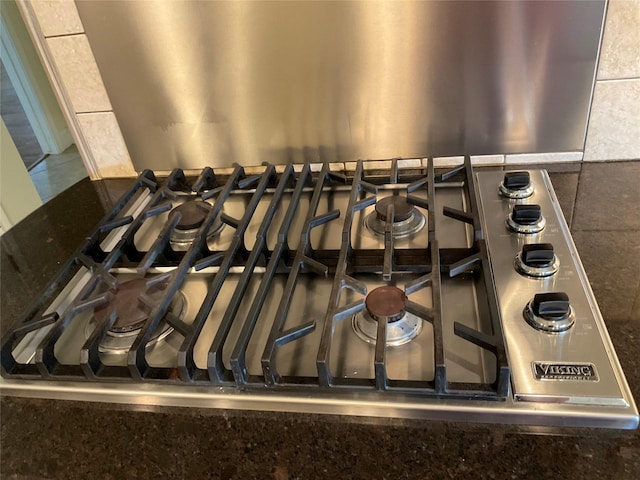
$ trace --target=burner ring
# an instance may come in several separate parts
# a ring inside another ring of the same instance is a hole
[[[364,223],[366,228],[372,233],[377,236],[384,236],[386,228],[387,210],[391,204],[394,208],[394,220],[392,223],[392,236],[397,239],[411,236],[419,231],[425,226],[426,222],[425,216],[414,206],[408,202],[406,196],[402,195],[390,195],[377,201],[373,211],[364,217]]]
[[[424,323],[422,319],[410,313],[406,313],[402,318],[394,322],[387,324],[386,346],[391,347],[401,346],[410,342],[421,333]],[[375,344],[377,337],[377,328],[378,324],[365,309],[352,317],[352,327],[358,337],[362,340],[370,344]]]
[[[113,311],[118,311],[118,317],[110,330],[115,333],[125,333],[134,330],[140,329],[148,318],[148,312],[143,309],[139,299],[139,295],[146,290],[146,280],[142,279],[137,279],[125,282],[119,285],[117,290],[108,304],[94,311],[94,316],[97,322],[103,323],[108,320]]]
[[[146,289],[146,279],[137,279],[121,283],[114,297],[107,306],[94,310],[93,317],[85,326],[85,337],[88,339],[96,325],[107,320],[117,304],[118,317],[111,329],[107,331],[98,347],[98,351],[102,353],[120,354],[128,352],[141,329],[148,318],[148,314],[140,307],[138,295]],[[178,291],[171,303],[169,311],[178,318],[182,320],[187,309],[187,300],[182,292]],[[148,345],[153,345],[163,340],[174,332],[174,328],[162,321],[149,340]]]
[[[198,200],[192,200],[181,204],[172,209],[168,217],[171,221],[178,213],[181,214],[181,218],[175,228],[178,230],[189,230],[198,229],[204,221],[212,208],[210,204],[206,202]]]
[[[198,200],[188,200],[172,209],[168,217],[169,222],[176,213],[182,213],[182,217],[174,229],[170,232],[170,243],[175,250],[187,250],[196,238],[200,228],[212,208],[210,203]],[[211,238],[219,234],[224,229],[224,224],[218,216],[214,221],[212,226],[207,234],[207,238]]]

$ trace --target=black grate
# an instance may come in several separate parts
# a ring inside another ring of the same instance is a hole
[[[309,163],[296,170],[291,164],[280,170],[266,164],[259,175],[249,175],[239,166],[222,181],[207,167],[192,184],[178,168],[161,185],[150,170],[142,173],[131,189],[88,237],[35,303],[23,320],[2,340],[1,365],[4,377],[102,381],[152,381],[204,385],[232,385],[247,389],[301,388],[337,392],[356,389],[407,393],[438,397],[504,399],[509,393],[509,369],[505,353],[493,281],[479,217],[471,166],[468,157],[463,165],[436,176],[432,160],[425,169],[400,169],[398,160],[392,160],[388,171],[367,173],[361,160],[352,176],[331,171],[328,163],[314,173]],[[374,357],[374,378],[345,378],[331,374],[330,364],[334,326],[364,309],[367,286],[356,277],[362,273],[377,273],[385,283],[398,274],[411,272],[416,278],[404,287],[407,295],[427,287],[432,291],[431,308],[408,300],[405,309],[433,326],[434,379],[424,381],[391,379],[387,374],[387,322],[379,322]],[[62,365],[56,357],[55,347],[79,313],[105,305],[119,286],[114,267],[128,267],[147,280],[147,290],[138,298],[149,313],[126,356],[126,365],[104,365],[98,346],[117,319],[118,311],[100,320],[80,349],[78,365]],[[381,183],[406,193],[407,202],[428,211],[428,247],[397,250],[393,238],[394,204],[390,202],[385,213],[384,249],[354,249],[351,238],[356,214],[375,204]],[[175,251],[169,237],[180,219],[180,213],[170,216],[147,252],[136,249],[136,235],[147,221],[172,209],[179,196],[215,201],[187,251]],[[492,353],[496,359],[495,383],[489,384],[451,382],[448,377],[442,329],[453,328],[456,335]],[[490,335],[456,322],[453,326],[443,325],[441,306],[441,284],[443,276],[454,277],[462,274],[473,279],[480,314],[492,325]],[[331,294],[322,326],[313,321],[285,329],[295,290],[301,277],[310,275],[332,278]],[[444,206],[443,215],[470,224],[473,234],[472,247],[439,249],[435,217],[437,189],[460,183],[467,206],[465,212]],[[318,352],[307,352],[316,358],[317,374],[309,376],[281,375],[276,360],[277,350],[310,334],[317,328],[322,330]],[[248,373],[246,351],[275,279],[286,279],[261,358],[262,375]],[[171,304],[188,274],[210,267],[217,267],[193,321],[185,323],[171,312]],[[242,266],[231,300],[225,300],[224,313],[210,346],[206,369],[197,367],[193,351],[232,268]],[[146,353],[155,331],[164,321],[183,337],[173,367],[149,366]],[[312,230],[330,222],[342,222],[339,250],[313,249]],[[44,314],[65,285],[80,271],[88,278],[59,314]],[[214,224],[221,221],[234,232],[229,247],[222,251],[210,251],[206,236]],[[319,205],[328,190],[349,188],[349,202],[345,209],[319,213]],[[244,240],[259,203],[268,189],[271,196],[250,250]],[[299,213],[303,193],[310,196],[297,248],[291,249],[288,243],[289,232]],[[29,363],[19,363],[14,356],[16,347],[27,335],[36,338],[35,356]],[[225,214],[223,208],[230,195],[240,192],[247,197],[240,219]],[[124,230],[111,251],[104,251],[100,244],[116,227]],[[252,296],[246,293],[257,267],[262,269],[260,284]],[[266,235],[273,226],[279,226],[276,245],[270,250]],[[273,222],[286,194],[290,200],[279,224]],[[359,299],[345,305],[340,300],[346,289]],[[145,194],[151,198],[135,212],[127,211]],[[223,347],[230,350],[229,366],[223,360]],[[240,331],[234,339],[229,338],[233,325]],[[250,305],[245,316],[238,313],[248,301]]]

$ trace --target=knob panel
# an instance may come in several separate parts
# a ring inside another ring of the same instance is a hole
[[[548,174],[541,170],[530,170],[530,178],[537,188],[525,202],[540,205],[547,226],[534,237],[513,232],[505,227],[505,222],[518,202],[501,195],[496,187],[503,180],[504,172],[497,171],[475,172],[479,204],[497,297],[512,377],[512,384],[515,400],[526,402],[579,403],[610,405],[627,405],[618,380],[619,372],[608,337],[600,335],[606,329],[591,290],[555,195]],[[523,246],[536,242],[551,244],[560,267],[552,277],[536,278],[523,274],[514,268],[514,259],[519,255],[531,265],[543,265],[548,261],[550,252],[526,249],[523,256]],[[541,378],[535,374],[536,366],[543,365],[592,365],[598,379]],[[536,311],[549,317],[534,315],[532,302],[536,294],[564,292],[570,299],[569,314],[564,318],[551,316],[553,309],[546,301]]]

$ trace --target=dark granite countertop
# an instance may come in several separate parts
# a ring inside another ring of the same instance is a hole
[[[551,436],[526,432],[517,427],[280,413],[176,408],[138,408],[122,405],[1,397],[0,475],[4,478],[267,478],[474,478],[640,478],[640,431],[574,430]],[[585,267],[635,399],[640,400],[640,215],[640,161],[547,166]],[[132,180],[82,181],[29,216],[1,238],[1,331],[5,332],[73,251],[83,237],[128,186]]]

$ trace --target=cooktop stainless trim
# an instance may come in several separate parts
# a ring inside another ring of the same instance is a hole
[[[391,417],[411,419],[460,421],[479,423],[507,423],[517,425],[561,427],[580,427],[634,429],[638,428],[638,415],[630,415],[628,410],[616,407],[583,406],[520,402],[509,398],[505,402],[483,401],[443,401],[400,395],[391,397],[387,394],[363,393],[352,393],[340,395],[330,394],[314,396],[317,392],[311,391],[307,394],[275,392],[271,393],[255,393],[224,387],[208,387],[163,385],[162,391],[152,384],[118,384],[114,383],[90,384],[75,382],[57,382],[17,381],[0,379],[0,394],[45,399],[69,400],[126,404],[134,408],[142,406],[166,406],[322,414],[337,414],[364,417]]]

